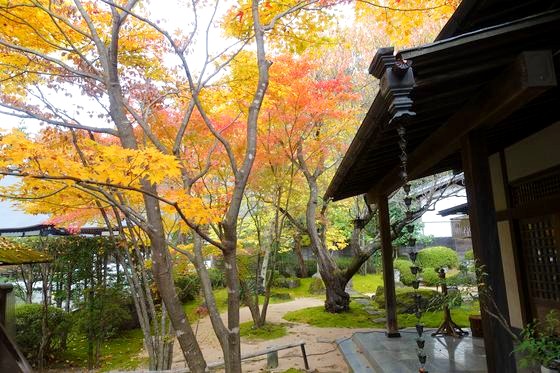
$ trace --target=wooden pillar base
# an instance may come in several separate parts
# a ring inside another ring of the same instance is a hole
[[[400,332],[385,332],[385,335],[389,338],[400,338],[401,336]]]

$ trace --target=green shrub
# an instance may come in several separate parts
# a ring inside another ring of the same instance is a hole
[[[275,276],[272,280],[272,287],[275,288],[284,288],[286,284],[288,278],[280,275],[279,276]]]
[[[467,260],[474,260],[474,253],[473,249],[469,249],[471,250],[467,250],[464,255],[464,259]]]
[[[273,283],[273,287],[282,288],[286,288],[290,289],[299,287],[301,283],[300,279],[299,278],[291,277],[286,277],[278,276],[274,278]]]
[[[286,252],[284,253],[280,253],[276,255],[275,264],[275,269],[281,276],[286,277],[297,277],[301,278],[304,277],[301,270],[297,257],[294,252]],[[317,262],[315,258],[313,258],[303,260],[307,271],[307,277],[310,277],[317,272]]]
[[[335,261],[339,269],[344,271],[345,270],[349,267],[353,260],[353,258],[352,257],[340,256],[339,257],[335,257]]]
[[[226,286],[225,279],[224,271],[217,268],[210,268],[209,267],[208,272],[212,286],[214,289],[223,288]]]
[[[322,279],[316,277],[311,280],[309,287],[309,293],[312,294],[324,294],[325,292],[325,286],[322,280]]]
[[[418,252],[417,261],[418,265],[424,268],[439,268],[443,267],[452,268],[457,268],[459,264],[457,253],[453,249],[442,246],[436,246],[423,249]]]
[[[448,277],[446,281],[447,285],[458,286],[476,286],[477,282],[476,275],[473,271],[460,271],[460,272],[453,276]]]
[[[15,340],[22,352],[32,364],[37,364],[37,358],[42,336],[42,325],[43,305],[39,304],[21,304],[16,307],[15,312],[16,334]],[[57,307],[49,306],[47,315],[48,329],[50,332],[45,351],[44,357],[53,357],[63,350],[64,345],[63,340],[67,334],[70,326],[69,318],[65,311]]]
[[[437,286],[441,284],[441,280],[438,273],[435,268],[422,268],[421,279],[422,277],[422,284],[426,286]]]
[[[413,264],[410,260],[400,259],[396,259],[393,264],[394,268],[395,269],[399,270],[400,274],[400,280],[404,285],[411,286],[413,281],[415,280],[416,276],[412,274],[410,268]]]
[[[180,301],[183,303],[196,299],[200,291],[200,281],[197,275],[193,274],[189,274],[182,276],[177,276],[174,281],[178,296]]]
[[[276,254],[275,263],[275,267],[279,275],[285,277],[291,277],[296,276],[298,272],[300,272],[298,263],[296,255],[292,252],[287,252],[283,253]]]
[[[408,313],[414,313],[416,310],[416,303],[414,298],[415,290],[411,288],[398,288],[396,289],[397,314]],[[433,309],[438,307],[437,302],[441,295],[436,291],[428,289],[418,289],[417,291],[421,296],[420,306],[423,312],[429,309]],[[379,308],[384,309],[385,307],[385,299],[384,288],[383,286],[379,286],[376,291],[375,300]]]
[[[307,277],[310,277],[314,275],[317,271],[317,263],[316,259],[306,259],[308,260],[304,260],[304,262],[307,272]],[[302,278],[303,277],[300,269],[298,265],[296,272],[297,277],[298,277]]]
[[[91,339],[101,341],[115,336],[120,332],[127,329],[132,320],[132,315],[134,311],[131,312],[130,304],[131,298],[130,294],[123,290],[118,288],[100,288],[95,291],[93,300],[90,304],[88,298],[87,289],[83,302],[78,303],[79,310],[72,314],[72,322],[80,331],[86,335],[92,332]]]

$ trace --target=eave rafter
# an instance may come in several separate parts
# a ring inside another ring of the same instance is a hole
[[[487,127],[497,124],[547,90],[557,86],[557,84],[552,51],[530,51],[522,52],[504,71],[488,84],[449,119],[446,124],[440,127],[419,145],[408,157],[408,172],[410,178],[417,178],[432,166],[449,155],[460,150],[460,138],[476,128]],[[376,194],[383,193],[387,194],[399,187],[401,180],[399,167],[395,167],[370,189],[370,193]]]

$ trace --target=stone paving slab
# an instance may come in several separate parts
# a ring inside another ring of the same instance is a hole
[[[345,351],[359,351],[361,356],[371,365],[373,372],[384,373],[413,373],[418,371],[419,365],[416,355],[417,350],[415,340],[417,336],[416,332],[411,330],[403,330],[400,338],[387,338],[384,332],[377,331],[364,333],[355,333],[351,340],[357,347],[346,346]],[[429,329],[425,333],[426,344],[424,350],[428,357],[425,368],[431,373],[480,373],[487,372],[483,338],[473,338],[469,336],[461,338],[443,337],[431,337]],[[346,357],[347,361],[355,356]]]

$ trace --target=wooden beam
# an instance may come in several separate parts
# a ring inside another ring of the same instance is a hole
[[[462,149],[463,165],[467,195],[472,244],[475,258],[487,275],[485,292],[490,291],[491,302],[485,297],[481,298],[481,308],[483,332],[485,344],[488,372],[516,372],[516,366],[514,357],[512,353],[513,345],[511,337],[495,318],[490,316],[485,310],[489,309],[494,313],[499,313],[509,320],[509,314],[503,269],[491,183],[488,156],[483,132],[472,132],[462,138]]]
[[[393,253],[388,199],[386,196],[375,196],[378,211],[380,236],[381,234],[382,255],[383,273],[386,313],[386,324],[387,328],[386,335],[391,338],[400,337],[397,320],[397,310],[393,262]]]
[[[528,51],[520,54],[506,70],[481,90],[479,94],[466,103],[461,109],[451,116],[446,124],[440,127],[408,155],[408,174],[410,180],[418,177],[435,164],[460,148],[460,138],[478,127],[493,125],[503,120],[530,101],[547,90],[557,85],[552,53],[548,51]],[[396,167],[371,189],[372,194],[389,194],[401,184],[400,166]]]
[[[468,48],[472,45],[482,41],[498,37],[504,35],[509,37],[509,34],[516,32],[530,32],[535,26],[543,26],[549,24],[553,24],[560,19],[560,13],[558,9],[552,9],[552,10],[527,17],[496,25],[494,25],[475,31],[449,38],[441,39],[433,43],[407,49],[400,51],[404,59],[413,59],[420,56],[427,56],[445,50],[449,50],[453,48]]]

